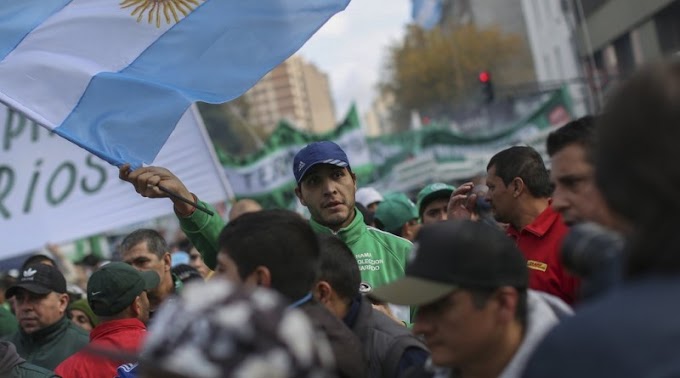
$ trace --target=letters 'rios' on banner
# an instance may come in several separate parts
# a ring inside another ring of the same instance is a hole
[[[33,250],[42,249],[47,242],[62,243],[171,214],[173,207],[169,199],[143,199],[130,184],[118,179],[118,169],[30,121],[19,113],[0,105],[0,239],[4,242],[0,252],[0,261]],[[153,164],[170,168],[200,199],[214,203],[232,199],[233,194],[217,161],[197,110],[194,105],[183,116]]]
[[[195,101],[222,103],[238,97],[268,72],[299,49],[331,16],[345,8],[350,0],[265,0],[249,1],[215,0],[23,0],[0,2],[0,101],[20,111],[35,121],[114,165],[129,162],[134,168],[152,162],[186,109]]]

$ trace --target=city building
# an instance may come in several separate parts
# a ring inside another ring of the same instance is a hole
[[[596,105],[592,102],[592,93],[589,93],[586,79],[581,67],[575,40],[575,20],[569,7],[562,7],[568,3],[561,0],[522,0],[521,3],[533,60],[539,90],[549,90],[563,85],[567,85],[573,101],[575,116],[581,116],[594,109]]]
[[[248,112],[248,121],[252,124],[263,128],[268,131],[273,130],[281,120],[287,120],[300,130],[316,133],[322,133],[334,129],[336,122],[334,105],[330,90],[328,76],[322,72],[313,64],[306,61],[300,56],[294,55],[270,72],[245,94],[249,105]]]
[[[626,76],[643,63],[660,59],[680,52],[680,0],[568,0],[567,4],[575,15],[578,28],[578,52],[590,81],[591,88],[597,92],[600,106],[605,93],[621,78]]]
[[[391,114],[395,101],[394,94],[388,91],[382,91],[373,101],[371,107],[364,116],[364,131],[367,136],[372,137],[395,132],[394,125]]]

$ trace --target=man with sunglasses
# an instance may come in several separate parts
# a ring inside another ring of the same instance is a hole
[[[528,289],[528,272],[525,259],[514,243],[499,230],[487,224],[465,220],[440,222],[422,227],[414,244],[413,259],[407,267],[405,277],[374,290],[373,296],[380,300],[402,305],[419,306],[412,332],[422,336],[432,356],[424,366],[412,370],[408,376],[417,377],[433,376],[442,377],[515,377],[519,375],[538,342],[563,317],[572,313],[570,307],[556,297]]]

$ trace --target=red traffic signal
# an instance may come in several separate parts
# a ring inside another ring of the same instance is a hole
[[[480,82],[482,83],[486,83],[490,82],[491,76],[490,78],[490,73],[487,71],[481,71],[478,77]]]

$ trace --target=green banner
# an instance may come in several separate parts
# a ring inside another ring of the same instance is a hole
[[[262,148],[255,153],[242,157],[235,157],[220,153],[219,157],[237,198],[253,198],[267,208],[276,207],[294,208],[298,206],[294,191],[295,184],[292,172],[292,162],[295,154],[308,143],[323,140],[331,140],[339,144],[347,153],[353,170],[359,178],[359,184],[364,185],[370,182],[389,190],[407,190],[413,186],[423,185],[423,181],[439,180],[450,181],[460,177],[468,178],[485,170],[485,165],[491,155],[510,145],[529,144],[544,153],[545,138],[550,130],[571,120],[573,116],[571,100],[565,87],[549,94],[527,115],[512,125],[499,131],[473,135],[452,131],[449,125],[436,122],[416,131],[410,131],[367,139],[361,128],[356,108],[352,106],[345,119],[335,130],[324,134],[313,134],[300,131],[285,121],[281,122]]]

